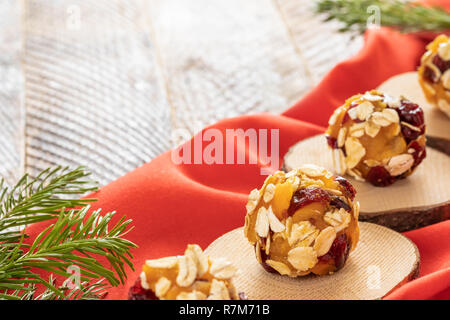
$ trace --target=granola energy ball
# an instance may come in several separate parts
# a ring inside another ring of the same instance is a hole
[[[377,91],[373,90],[364,94],[358,94],[348,99],[343,106],[336,109],[329,121],[329,127],[326,133],[328,144],[332,150],[333,165],[338,174],[348,174],[359,180],[367,180],[375,186],[387,186],[411,174],[426,156],[426,149],[425,128],[423,110],[416,104],[403,97],[395,99]]]
[[[228,262],[222,259],[211,259],[206,256],[198,245],[188,245],[184,255],[180,256],[167,257],[154,260],[147,260],[144,266],[140,277],[130,290],[129,295],[130,300],[230,300],[237,300],[245,298],[241,292],[238,296],[231,280],[237,270]]]
[[[445,35],[439,35],[434,41],[428,44],[426,53],[422,56],[421,63],[418,71],[419,77],[419,82],[428,101],[436,106],[448,116],[450,117],[450,39]]]
[[[341,269],[344,265],[350,252],[355,248],[359,237],[358,217],[359,209],[359,203],[354,200],[356,191],[346,179],[333,175],[325,169],[314,165],[306,165],[286,173],[280,171],[268,177],[260,190],[255,189],[250,193],[245,221],[245,235],[250,243],[255,247],[256,258],[267,271],[295,277],[302,276],[312,273],[319,275],[329,274]]]

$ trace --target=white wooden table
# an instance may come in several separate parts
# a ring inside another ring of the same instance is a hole
[[[86,165],[100,183],[104,184],[148,161],[190,136],[202,127],[227,117],[259,112],[281,112],[299,99],[310,89],[337,63],[356,53],[362,45],[361,36],[350,40],[350,35],[337,33],[336,23],[324,23],[312,13],[313,0],[143,0],[1,0],[0,5],[0,172],[10,183],[26,171],[33,175],[50,165]]]

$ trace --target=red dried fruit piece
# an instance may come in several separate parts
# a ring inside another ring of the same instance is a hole
[[[348,180],[340,176],[338,176],[333,179],[336,181],[344,188],[344,195],[352,200],[355,198],[356,194],[356,190]]]
[[[158,299],[152,290],[148,290],[143,288],[141,284],[141,280],[138,278],[132,287],[130,288],[128,296],[128,300],[158,300]]]
[[[426,149],[425,147],[420,145],[417,141],[412,141],[408,147],[409,150],[410,148],[414,149],[414,152],[412,154],[412,155],[414,159],[414,163],[412,167],[412,169],[413,169],[419,165],[423,160],[426,156]]]
[[[349,212],[353,211],[352,210],[350,206],[344,201],[340,198],[339,197],[335,197],[330,201],[330,205],[334,206],[335,208],[340,209],[342,208]]]
[[[433,57],[432,62],[443,74],[447,69],[449,69],[450,67],[450,59],[449,61],[445,61],[437,54]]]
[[[405,122],[420,129],[420,131],[413,130],[407,126],[401,124],[402,133],[408,143],[416,139],[425,132],[424,114],[420,106],[407,100],[402,100],[400,106],[397,110],[401,121]]]
[[[375,166],[370,169],[367,175],[367,180],[374,185],[380,187],[382,187],[390,185],[395,182],[395,178],[391,176],[389,172],[382,166]]]
[[[435,73],[430,67],[426,66],[424,70],[423,75],[426,80],[430,82],[435,83],[438,81],[438,78],[437,78]]]
[[[337,139],[333,137],[329,136],[331,135],[326,135],[327,142],[329,146],[333,149],[337,149],[338,148]]]
[[[316,202],[329,203],[331,199],[330,195],[326,191],[322,189],[316,188],[307,188],[303,189],[300,189],[296,191],[292,197],[288,211],[288,215],[293,215],[297,210],[311,203]]]
[[[336,266],[336,271],[340,269],[344,266],[349,254],[350,250],[350,243],[347,239],[347,237],[344,233],[335,239],[329,251],[324,255],[318,258],[319,263],[328,263],[332,260],[334,260],[335,268]]]

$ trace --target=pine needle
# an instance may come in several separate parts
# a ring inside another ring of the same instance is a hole
[[[368,22],[375,14],[379,13],[380,22],[380,26],[385,26],[392,27],[402,32],[420,32],[424,31],[433,32],[441,32],[450,29],[450,15],[445,9],[436,6],[432,7],[426,7],[419,4],[397,0],[318,0],[316,6],[316,12],[325,14],[325,21],[336,20],[343,22],[343,27],[338,31],[345,32],[357,32],[362,33],[366,30]]]
[[[116,214],[113,212],[102,215],[100,210],[90,212],[89,204],[96,199],[67,198],[70,196],[78,196],[97,189],[88,179],[89,173],[81,167],[71,171],[66,168],[45,169],[37,178],[33,179],[26,175],[12,188],[6,187],[4,181],[0,182],[0,299],[97,299],[102,297],[110,286],[116,286],[125,282],[127,267],[133,270],[130,250],[138,246],[123,237],[131,230],[130,226],[131,220],[120,219],[112,226],[111,221]],[[55,220],[33,240],[25,244],[24,240],[29,237],[23,230],[26,225],[47,220]],[[69,286],[65,283],[57,285],[54,276],[58,275],[68,280],[77,280]],[[47,281],[42,278],[36,270],[47,271],[51,276]],[[72,270],[76,270],[80,274],[73,275]]]

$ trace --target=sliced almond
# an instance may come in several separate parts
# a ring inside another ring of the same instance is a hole
[[[391,108],[385,108],[382,112],[383,116],[391,123],[398,123],[400,120],[399,116],[396,110],[395,110]]]
[[[209,295],[207,299],[210,300],[230,300],[230,297],[228,289],[226,285],[223,281],[218,281],[220,280],[213,279],[212,281]]]
[[[258,235],[263,238],[267,236],[269,231],[269,222],[268,217],[267,210],[265,207],[261,207],[258,211],[255,227],[255,230]]]
[[[322,230],[316,239],[313,247],[319,257],[324,255],[328,252],[331,247],[332,244],[336,237],[336,232],[334,228],[330,226]]]
[[[273,211],[271,206],[270,206],[267,212],[268,212],[268,217],[270,229],[274,232],[281,232],[285,230],[285,226],[275,215]]]
[[[339,131],[338,135],[337,142],[339,148],[343,147],[343,145],[344,145],[347,133],[347,129],[346,127],[342,127]]]
[[[300,221],[302,222],[292,224],[290,231],[289,237],[288,238],[288,242],[290,246],[308,246],[314,241],[320,231],[313,225],[308,221]]]
[[[156,282],[155,287],[155,295],[159,298],[163,297],[168,291],[170,289],[171,285],[172,284],[170,280],[165,277],[162,277]]]
[[[434,96],[436,95],[436,91],[433,87],[433,86],[426,82],[422,82],[422,84],[427,92],[431,95]]]
[[[373,138],[378,134],[381,128],[380,126],[376,124],[372,121],[366,121],[365,124],[364,132],[369,136]]]
[[[346,173],[347,168],[344,155],[342,150],[340,149],[334,149],[332,150],[333,166],[334,168],[338,174],[342,175]]]
[[[353,215],[356,221],[358,221],[359,216],[360,206],[359,201],[355,201],[353,207]]]
[[[414,163],[414,157],[410,154],[403,154],[392,157],[388,163],[386,168],[392,176],[397,176],[402,174],[410,169]]]
[[[206,295],[199,291],[195,290],[191,292],[180,292],[176,298],[176,300],[204,300],[206,299]]]
[[[371,102],[367,101],[364,101],[355,108],[357,111],[356,110],[357,117],[359,120],[364,121],[368,119],[373,112],[374,110],[374,106]]]
[[[200,277],[205,273],[208,271],[209,265],[209,260],[207,256],[198,245],[194,244],[189,244],[185,252],[185,255],[190,257],[195,263],[197,268],[197,276]]]
[[[261,253],[261,246],[259,241],[257,241],[255,247],[255,255],[258,262],[260,263],[262,262]]]
[[[338,116],[339,116],[342,111],[342,107],[340,107],[336,109],[333,113],[328,122],[329,125],[331,126],[335,124]]]
[[[341,208],[342,209],[330,211],[325,214],[324,217],[325,222],[326,222],[335,228],[336,233],[337,233],[346,228],[349,224],[351,220],[351,216],[350,215],[345,209]]]
[[[289,267],[285,264],[281,262],[269,259],[264,262],[275,270],[281,275],[290,275],[291,271]]]
[[[184,256],[179,256],[178,258],[177,256],[179,269],[178,274],[176,278],[176,282],[179,286],[183,287],[187,287],[191,285],[194,281],[196,277],[197,273],[197,268],[195,263],[190,257]]]
[[[438,55],[445,61],[446,61],[450,60],[450,45],[447,41],[447,43],[441,43],[439,46],[438,51]]]
[[[253,189],[250,193],[248,198],[248,202],[246,206],[247,214],[251,214],[258,204],[259,200],[259,190],[257,189]]]
[[[178,262],[177,257],[166,257],[164,258],[157,259],[151,260],[146,260],[145,264],[149,267],[151,268],[162,269],[168,269],[172,268],[176,266]]]
[[[358,170],[354,168],[353,169],[349,169],[348,168],[347,173],[358,181],[362,181],[362,182],[366,180],[362,177],[362,176],[361,172]]]
[[[357,107],[356,107],[349,109],[347,112],[348,116],[353,120],[357,119],[357,114],[358,110]]]
[[[350,137],[346,139],[345,145],[345,149],[347,152],[346,164],[347,168],[351,169],[355,167],[360,161],[364,156],[366,152],[364,148],[357,138]]]
[[[318,260],[316,251],[310,247],[298,247],[291,249],[288,253],[288,260],[291,265],[296,269],[300,271],[306,271],[311,268],[316,264]]]
[[[444,87],[445,88],[449,90],[450,90],[450,69],[449,69],[445,71],[441,78],[442,83]]]
[[[270,233],[266,239],[265,247],[265,251],[266,255],[269,255],[270,251],[271,241]]]
[[[265,203],[269,203],[273,198],[275,193],[275,189],[276,187],[273,183],[269,183],[266,187],[264,192],[263,199]]]
[[[421,129],[415,126],[410,124],[410,123],[402,121],[401,124],[409,128],[414,131],[419,132],[421,131]]]
[[[141,272],[140,276],[141,286],[145,289],[150,289],[150,288],[147,281],[146,274],[145,272]]]
[[[297,190],[299,185],[300,185],[300,178],[297,176],[293,176],[291,177],[290,177],[286,180],[292,185],[293,189],[293,190]]]
[[[372,114],[371,121],[378,126],[385,127],[391,124],[391,123],[392,122],[387,119],[386,118],[382,112],[375,112]]]
[[[437,104],[440,110],[444,112],[446,115],[450,117],[450,103],[443,99],[439,99]]]
[[[349,132],[350,136],[358,138],[363,136],[365,131],[366,123],[367,122],[363,122],[359,123],[355,123],[350,127]]]
[[[310,164],[305,164],[298,168],[300,172],[305,174],[308,176],[313,178],[320,177],[324,176],[324,175],[326,171],[324,168],[316,165]]]
[[[228,261],[222,258],[218,258],[220,259],[214,259],[211,264],[210,271],[211,274],[215,277],[219,279],[229,279],[233,277],[236,273],[238,269],[234,266]]]
[[[371,94],[370,92],[366,92],[361,98],[365,100],[372,101],[380,101],[384,100],[384,97],[376,94]]]

